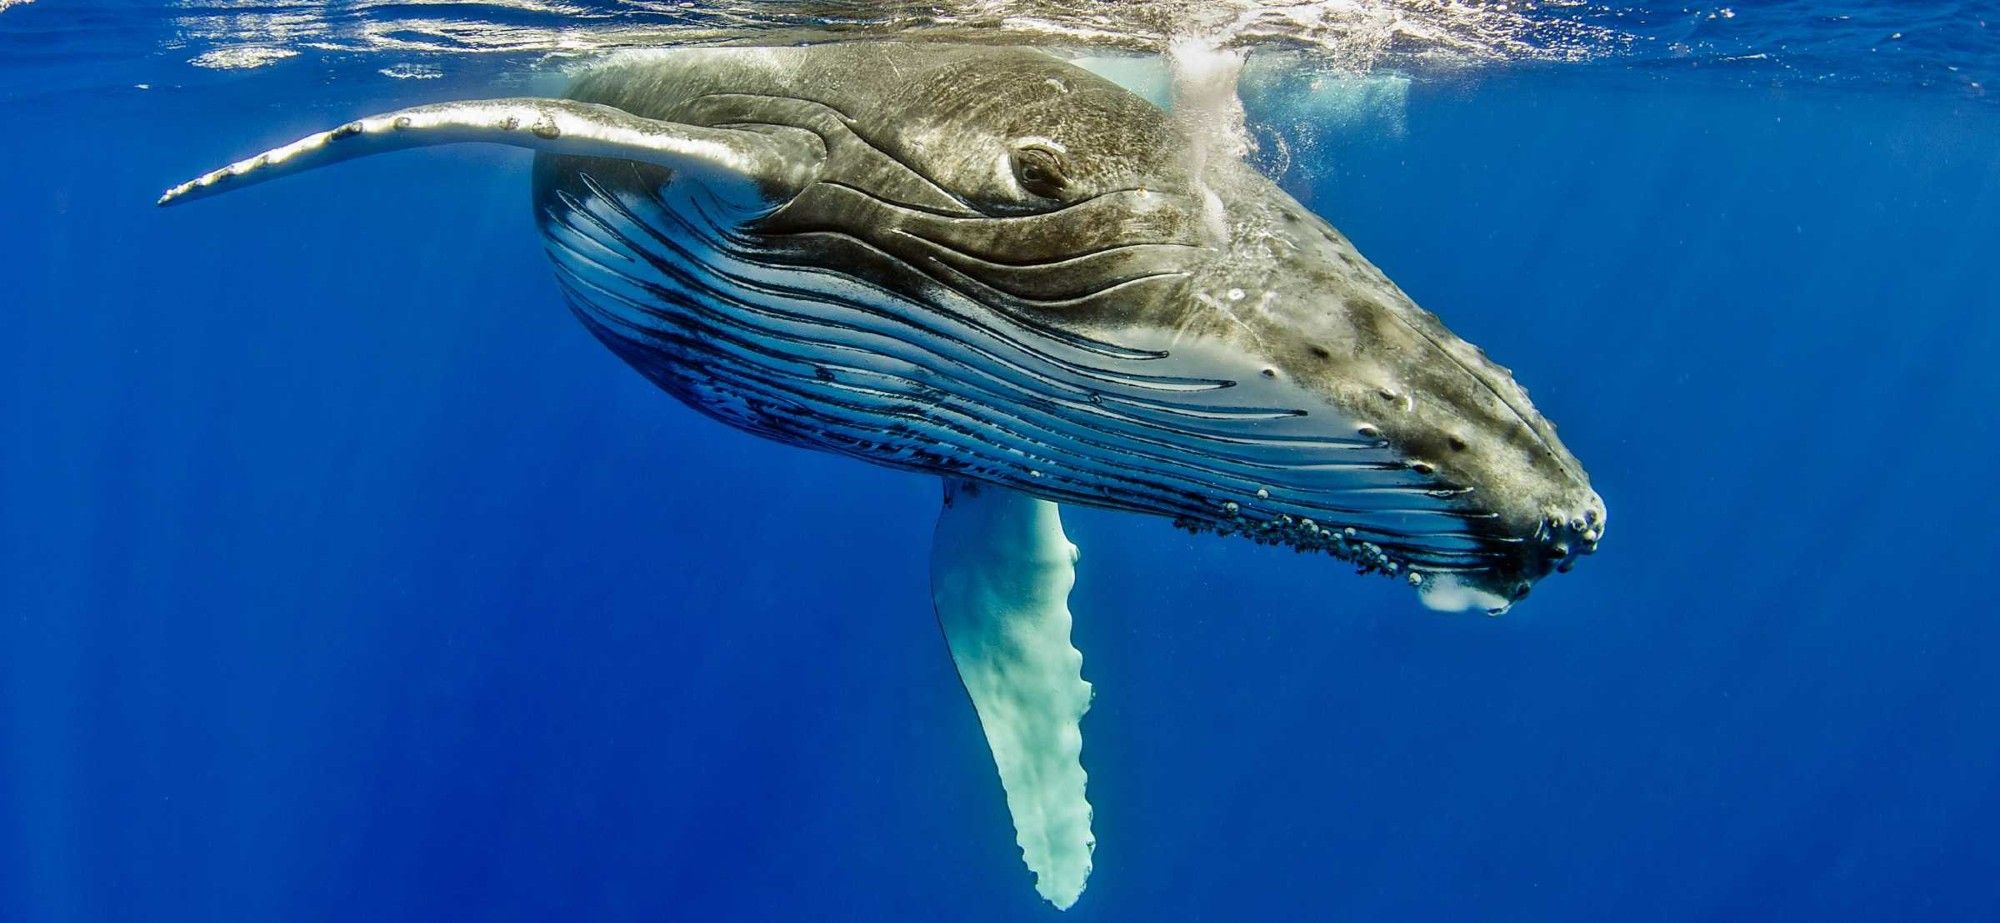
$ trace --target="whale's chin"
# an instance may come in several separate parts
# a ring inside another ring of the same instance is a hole
[[[1498,594],[1477,586],[1454,574],[1428,574],[1418,588],[1420,602],[1431,610],[1445,612],[1458,612],[1478,609],[1492,615],[1501,615],[1511,607],[1512,602]]]

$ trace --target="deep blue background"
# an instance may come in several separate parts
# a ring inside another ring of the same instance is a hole
[[[1052,919],[1019,863],[994,771],[929,614],[925,566],[936,484],[724,431],[657,393],[595,344],[561,308],[527,215],[525,154],[448,148],[356,163],[169,211],[150,207],[160,188],[217,163],[367,111],[483,90],[444,82],[346,81],[280,68],[203,87],[17,98],[0,108],[6,203],[0,253],[0,919]],[[1423,612],[1405,588],[1248,543],[1189,538],[1156,521],[1084,510],[1068,517],[1085,564],[1073,601],[1096,703],[1085,724],[1099,866],[1072,919],[1990,919],[2000,912],[2000,627],[1993,615],[2000,316],[2000,108],[1947,93],[1764,89],[1687,75],[1646,79],[1605,69],[1418,83],[1401,133],[1379,122],[1321,141],[1302,194],[1417,298],[1517,372],[1590,470],[1611,511],[1604,551],[1503,619]]]

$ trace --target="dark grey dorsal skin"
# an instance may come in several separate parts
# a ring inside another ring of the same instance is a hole
[[[1027,50],[860,44],[806,48],[708,50],[630,57],[582,76],[570,96],[660,121],[754,132],[818,157],[809,168],[731,189],[635,161],[540,153],[535,164],[535,210],[572,307],[599,338],[656,383],[706,414],[771,437],[899,467],[996,483],[1046,498],[1169,516],[1184,526],[1325,552],[1413,583],[1438,607],[1504,609],[1537,579],[1596,548],[1605,513],[1584,472],[1510,375],[1415,304],[1330,226],[1254,170],[1230,159],[1192,168],[1189,139],[1171,117],[1123,88],[1045,54]]]

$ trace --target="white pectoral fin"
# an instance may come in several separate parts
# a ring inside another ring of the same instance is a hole
[[[1067,604],[1078,552],[1063,533],[1057,504],[998,487],[947,478],[944,503],[936,529],[932,562],[933,595],[938,617],[960,677],[973,702],[1000,775],[1025,863],[1037,876],[1037,891],[1059,909],[1068,909],[1081,894],[1092,866],[1091,808],[1086,799],[1079,722],[1091,703],[1091,686],[1081,678],[1081,654],[1070,644],[1071,616]]]
[[[767,199],[777,199],[802,187],[816,171],[823,152],[816,140],[802,132],[766,132],[697,126],[640,117],[613,107],[570,100],[525,97],[453,102],[421,106],[355,120],[208,173],[166,191],[157,204],[175,204],[358,157],[423,146],[467,142],[490,142],[562,154],[623,159],[666,167],[676,171],[741,182]]]

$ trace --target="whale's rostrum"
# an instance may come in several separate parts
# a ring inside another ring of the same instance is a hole
[[[1035,50],[854,43],[783,49],[710,49],[624,55],[578,78],[567,100],[503,99],[432,105],[356,120],[170,189],[163,205],[350,157],[436,143],[483,140],[535,149],[533,211],[569,306],[598,339],[648,378],[701,413],[773,439],[944,477],[948,489],[933,551],[933,594],[952,655],[987,733],[1026,858],[1046,899],[1065,908],[1081,893],[1093,846],[1076,728],[1090,695],[1068,635],[1075,550],[1063,535],[1055,504],[1081,504],[1166,516],[1185,528],[1322,553],[1411,584],[1432,608],[1506,610],[1540,578],[1596,550],[1606,517],[1584,471],[1508,373],[1417,306],[1340,233],[1238,159],[1188,157],[1186,129],[1150,103],[1101,78]]]

